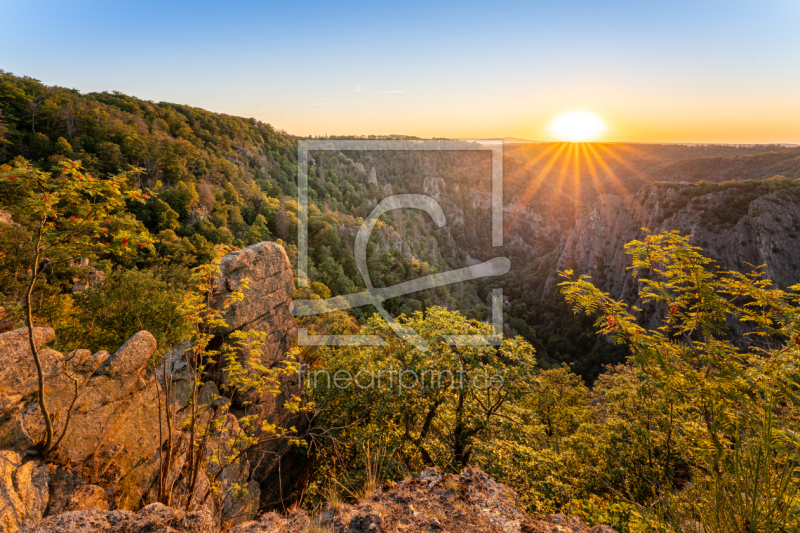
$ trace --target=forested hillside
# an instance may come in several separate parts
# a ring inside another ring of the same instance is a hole
[[[507,145],[504,159],[505,235],[503,248],[490,248],[490,170],[488,154],[465,142],[463,151],[446,153],[348,152],[322,151],[311,154],[309,170],[310,272],[317,295],[352,293],[364,287],[353,257],[353,242],[361,221],[381,199],[391,194],[414,192],[434,196],[444,208],[448,223],[440,229],[423,213],[409,211],[388,213],[370,241],[369,258],[370,272],[377,286],[387,286],[435,272],[442,272],[495,256],[510,257],[513,269],[500,279],[481,280],[433,290],[386,303],[395,316],[439,304],[479,320],[488,317],[490,288],[502,287],[509,301],[505,309],[506,333],[521,335],[537,348],[539,364],[547,367],[567,362],[590,382],[605,363],[621,362],[626,352],[595,336],[586,320],[573,315],[551,282],[558,266],[568,264],[565,248],[602,197],[630,198],[654,179],[669,181],[765,178],[780,173],[792,179],[800,169],[796,150],[772,146],[698,146],[611,144],[580,147],[556,143]],[[296,138],[259,121],[224,115],[177,104],[148,102],[118,93],[81,94],[75,90],[46,86],[33,79],[1,73],[0,86],[0,164],[5,171],[20,162],[47,171],[57,170],[64,161],[79,161],[86,172],[104,176],[129,171],[127,186],[151,191],[147,198],[127,201],[126,210],[147,238],[135,254],[99,253],[95,265],[121,291],[137,277],[145,277],[166,293],[186,287],[189,269],[210,260],[213,244],[243,246],[267,239],[281,242],[294,262],[296,237]],[[57,321],[76,305],[82,308],[87,322],[100,320],[88,296],[70,295],[73,280],[87,275],[63,270],[49,279],[49,288],[38,302],[44,320]],[[697,230],[701,235],[722,228],[731,212],[724,204],[707,209]],[[9,282],[3,292],[6,312],[19,318],[20,285]],[[627,227],[624,233],[594,235],[615,249],[638,234]],[[745,209],[756,196],[750,192],[736,197],[734,211]],[[701,195],[701,191],[675,184],[679,199]],[[668,209],[679,211],[688,200],[671,200]],[[373,310],[353,309],[354,316],[363,321]],[[63,321],[64,330],[75,331],[73,321]],[[122,342],[127,333],[107,335]],[[14,278],[8,269],[4,279]]]

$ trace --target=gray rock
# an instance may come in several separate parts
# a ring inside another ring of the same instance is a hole
[[[26,526],[20,533],[217,533],[210,514],[204,510],[186,513],[157,503],[153,503],[144,507],[135,514],[129,511],[107,511],[95,509],[68,512],[47,518],[39,522]]]
[[[617,533],[607,526],[597,526],[591,529],[577,517],[568,518],[562,514],[548,516],[536,521],[517,507],[517,497],[513,490],[496,482],[488,475],[476,468],[467,468],[459,475],[445,474],[436,469],[428,469],[422,472],[419,478],[382,486],[370,497],[356,504],[326,505],[316,519],[321,527],[333,533],[375,533],[383,531],[447,531],[468,533]],[[284,529],[244,529],[244,523],[236,533],[284,531]],[[260,522],[274,523],[277,519],[264,517]]]
[[[134,514],[126,517],[108,529],[107,533],[217,533],[211,516],[206,510],[185,513],[159,503],[153,503],[144,507]]]
[[[4,210],[0,210],[0,224],[5,224],[10,225],[15,227],[19,227],[19,224],[15,223],[12,218],[12,215],[8,212]]]

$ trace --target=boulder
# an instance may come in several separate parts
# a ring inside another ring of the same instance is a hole
[[[42,521],[30,524],[21,529],[19,533],[102,533],[107,531],[112,527],[127,519],[134,514],[130,511],[123,510],[107,511],[96,509],[68,512],[46,518]]]
[[[70,404],[75,400],[70,422],[59,449],[64,460],[74,462],[82,477],[89,479],[107,477],[106,481],[117,483],[116,506],[133,510],[141,505],[141,497],[152,482],[153,472],[140,473],[148,465],[144,458],[151,457],[159,447],[159,405],[153,372],[147,373],[143,368],[156,347],[155,338],[145,330],[137,333],[112,356],[103,351],[92,354],[86,350],[76,350],[66,356],[41,346],[55,337],[51,328],[36,328],[34,332],[45,375],[46,388],[45,399],[53,418],[56,439],[62,433]],[[27,449],[42,438],[44,429],[36,396],[38,388],[36,370],[28,345],[26,329],[0,334],[0,381],[4,384],[0,392],[0,448]],[[176,403],[184,405],[188,398],[172,398]],[[76,381],[79,393],[75,398]]]
[[[21,226],[14,222],[11,213],[4,210],[0,209],[0,224],[4,224],[19,228]]]
[[[137,373],[143,369],[147,363],[148,359],[155,351],[157,343],[153,335],[146,331],[140,331],[127,340],[112,357],[106,359],[97,372],[100,375],[119,378],[131,374]]]

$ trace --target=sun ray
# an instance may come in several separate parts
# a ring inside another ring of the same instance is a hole
[[[573,163],[573,174],[572,178],[573,182],[573,196],[576,200],[574,208],[576,217],[580,207],[583,203],[583,192],[581,188],[581,174],[580,147],[585,143],[581,143],[577,144],[573,144],[571,147]]]
[[[603,181],[600,177],[597,170],[594,159],[599,158],[596,151],[592,145],[588,143],[581,145],[587,164],[588,170],[594,186],[598,198],[603,195],[608,194],[603,183]],[[606,207],[606,204],[602,204],[603,213],[606,218],[610,218],[610,214]],[[601,158],[598,162],[608,168],[604,161]]]
[[[632,196],[627,188],[624,184],[618,177],[612,168],[607,164],[602,155],[598,153],[594,145],[589,145],[587,149],[593,153],[594,158],[598,163],[606,172],[619,195],[627,198]]]
[[[607,164],[600,154],[598,154],[593,146],[589,146],[589,149],[595,153],[598,161],[603,168],[605,168],[613,182],[619,187],[619,195],[625,200],[629,201],[634,210],[643,218],[647,218],[644,208],[634,195],[630,193],[630,192],[619,179],[614,171]]]
[[[560,155],[566,147],[566,143],[560,143],[558,144],[553,144],[552,148],[548,148],[542,155],[556,150],[556,153],[552,155],[545,165],[535,178],[530,183],[516,204],[522,206],[526,206],[531,200],[536,192],[539,188],[558,160]],[[522,213],[521,209],[509,222],[506,226],[506,233],[509,233],[516,225]]]
[[[568,169],[569,159],[573,152],[576,143],[567,143],[569,146],[569,151],[565,154],[557,180],[556,185],[556,190],[563,193],[563,189],[564,183]]]
[[[601,149],[618,162],[622,165],[630,170],[634,174],[634,178],[640,175],[644,172],[643,171],[615,153],[611,148],[600,144],[599,147]]]
[[[616,143],[610,146],[626,152],[635,154],[643,159],[647,159],[651,161],[660,163],[669,161],[666,158],[653,154],[648,153],[638,149],[628,144],[620,143]]]

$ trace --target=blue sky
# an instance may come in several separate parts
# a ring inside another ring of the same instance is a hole
[[[549,122],[563,112],[579,109],[599,114],[609,125],[607,140],[711,142],[800,142],[800,2],[784,0],[709,2],[611,2],[567,1],[547,3],[356,3],[182,2],[0,1],[0,69],[83,91],[116,90],[150,100],[179,102],[221,112],[254,117],[296,134],[400,134],[473,138],[507,136],[547,139]]]

